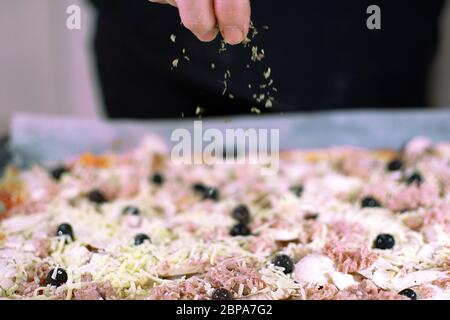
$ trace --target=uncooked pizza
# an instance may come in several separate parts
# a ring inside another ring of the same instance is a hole
[[[415,138],[399,152],[366,150],[349,147],[338,147],[321,150],[290,151],[281,153],[280,169],[277,175],[262,175],[259,166],[227,163],[212,165],[179,165],[171,162],[168,150],[152,137],[128,153],[85,154],[69,159],[58,167],[37,166],[21,171],[9,168],[0,186],[0,297],[10,299],[70,299],[81,300],[136,299],[203,299],[207,300],[278,299],[295,300],[336,299],[450,299],[450,143],[436,143],[424,138]]]

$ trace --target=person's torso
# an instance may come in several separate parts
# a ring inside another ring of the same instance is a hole
[[[156,74],[164,74],[220,95],[224,88],[224,73],[230,71],[226,93],[247,101],[249,105],[258,104],[254,97],[264,93],[266,81],[264,71],[271,69],[271,77],[276,90],[270,92],[275,98],[274,109],[282,111],[319,108],[411,106],[422,97],[415,97],[418,86],[422,86],[431,59],[435,50],[439,12],[444,1],[378,1],[381,11],[381,30],[369,30],[365,24],[369,16],[366,11],[372,1],[296,1],[284,2],[264,0],[252,1],[252,19],[259,32],[245,49],[243,45],[232,47],[228,46],[226,51],[220,52],[220,38],[211,43],[202,43],[180,25],[180,20],[175,9],[169,6],[149,4],[147,0],[132,1],[124,0],[98,0],[101,14],[122,25],[125,30],[122,35],[145,65],[146,73],[154,69]],[[264,50],[266,57],[259,62],[251,61],[253,47]],[[177,68],[171,68],[174,59],[180,59]],[[177,36],[174,44],[170,38],[172,34]],[[259,106],[266,103],[264,98]]]

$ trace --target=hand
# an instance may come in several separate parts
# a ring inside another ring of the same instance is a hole
[[[208,42],[214,40],[220,31],[226,43],[234,45],[242,42],[247,36],[249,29],[251,11],[250,0],[148,0],[155,3],[161,3],[170,4],[178,8],[183,25],[192,32],[202,41]]]

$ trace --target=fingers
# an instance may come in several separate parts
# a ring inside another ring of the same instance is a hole
[[[184,26],[192,32],[202,41],[212,41],[216,37],[218,33],[216,17],[215,18],[213,0],[176,0],[182,22]]]
[[[250,0],[214,0],[214,7],[220,30],[225,41],[229,44],[235,45],[242,42],[247,36],[249,29],[251,11]]]
[[[169,4],[176,7],[177,6],[175,1],[177,0],[149,0],[150,2],[164,4]]]
[[[212,41],[217,36],[219,29],[226,43],[234,45],[242,42],[248,34],[250,21],[251,11],[250,0],[150,0],[151,2],[160,3],[168,3],[179,8],[180,17],[184,26],[195,34],[201,41]]]

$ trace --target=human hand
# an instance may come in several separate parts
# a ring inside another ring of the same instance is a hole
[[[220,31],[226,43],[233,45],[241,43],[247,36],[249,29],[251,11],[250,0],[149,0],[150,2],[168,4],[172,5],[178,8],[183,25],[192,32],[202,41],[208,42],[214,40]]]

